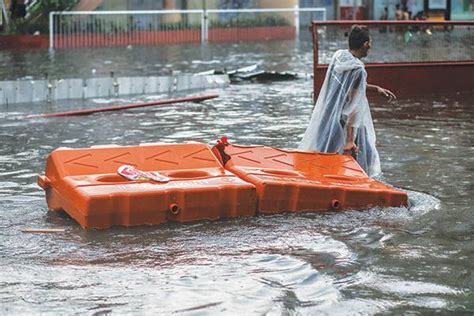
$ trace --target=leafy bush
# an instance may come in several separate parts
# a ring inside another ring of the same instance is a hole
[[[264,16],[266,17],[248,18],[244,19],[238,18],[233,18],[226,20],[210,21],[210,28],[245,28],[252,27],[275,26],[288,26],[291,24],[284,17],[278,16]]]
[[[41,33],[49,33],[49,13],[53,11],[65,11],[71,9],[80,0],[39,0],[32,6],[28,7],[28,14],[26,19],[10,19],[9,29],[8,32],[14,34],[30,34],[38,31]]]

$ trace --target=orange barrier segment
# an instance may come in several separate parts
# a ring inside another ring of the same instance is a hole
[[[241,146],[229,144],[225,145],[220,142],[212,150],[225,166],[225,168],[245,180],[255,185],[257,189],[258,201],[257,211],[263,213],[273,213],[349,209],[363,209],[374,206],[387,207],[407,206],[407,194],[368,177],[358,164],[351,156],[325,153],[290,151],[264,146]]]
[[[122,225],[127,226],[149,224],[158,224],[170,221],[186,222],[195,220],[242,216],[251,216],[256,214],[256,191],[253,185],[242,180],[224,169],[206,144],[152,144],[129,147],[104,146],[81,149],[60,148],[52,152],[47,160],[46,175],[38,177],[38,184],[45,190],[48,207],[55,210],[63,209],[84,228],[107,228],[114,225]],[[144,171],[156,171],[172,180],[167,183],[160,183],[147,180],[129,181],[116,173],[118,167],[127,164]]]

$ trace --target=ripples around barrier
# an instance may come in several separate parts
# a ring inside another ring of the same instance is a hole
[[[239,144],[261,144],[294,149],[304,132],[311,110],[311,79],[302,80],[261,84],[246,83],[212,91],[220,94],[220,98],[200,104],[185,104],[100,114],[82,117],[24,120],[25,115],[77,107],[78,103],[37,104],[2,107],[0,113],[0,312],[6,314],[29,313],[75,313],[234,314],[348,314],[465,312],[474,311],[472,266],[474,222],[472,218],[473,120],[472,95],[434,96],[401,99],[391,105],[372,99],[372,106],[385,181],[409,191],[410,208],[371,209],[361,212],[351,211],[335,213],[287,214],[184,224],[167,224],[155,227],[114,228],[104,231],[84,230],[64,214],[48,212],[42,190],[36,186],[36,175],[43,172],[46,156],[54,149],[61,146],[80,147],[102,144],[134,145],[147,142],[212,142],[223,134]],[[28,234],[21,231],[31,227],[65,228],[65,232],[50,234]],[[93,100],[79,106],[143,101],[144,97],[117,100]],[[303,71],[295,51],[288,51],[288,70]],[[226,59],[218,54],[214,59]]]

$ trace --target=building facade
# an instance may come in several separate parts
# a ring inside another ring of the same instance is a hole
[[[379,19],[383,16],[385,6],[388,10],[388,19],[395,19],[395,7],[398,3],[402,9],[406,7],[412,17],[422,12],[426,15],[434,19],[469,20],[474,20],[474,0],[157,0],[81,0],[77,6],[77,10],[158,10],[181,9],[234,9],[257,8],[291,8],[298,6],[303,8],[316,7],[326,9],[328,20],[337,19]]]

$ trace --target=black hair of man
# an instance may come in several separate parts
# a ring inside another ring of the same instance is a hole
[[[362,47],[364,43],[370,41],[370,37],[368,28],[366,26],[360,25],[353,25],[349,34],[349,49],[352,50],[356,50]]]

